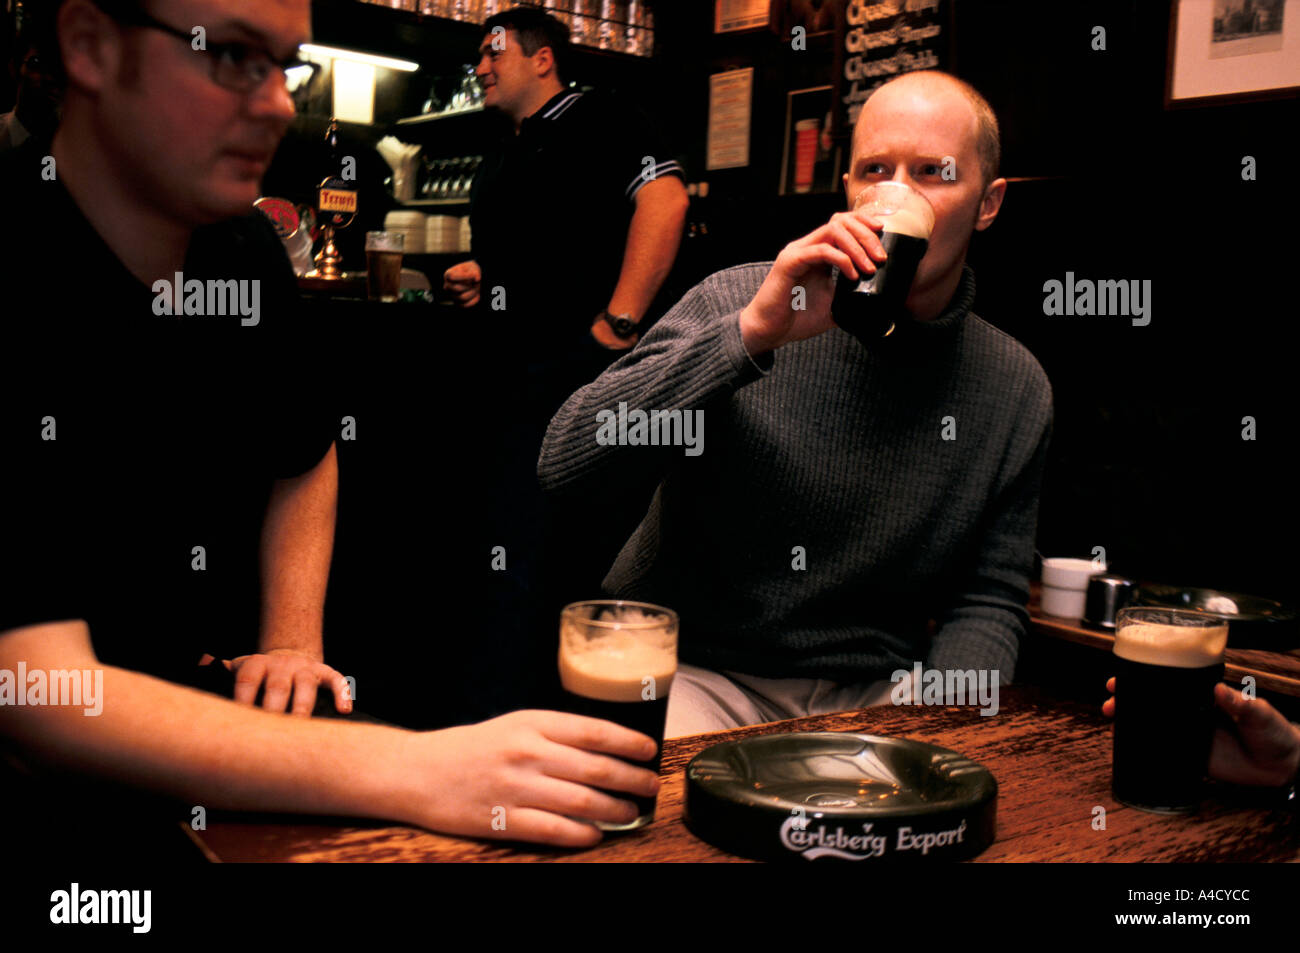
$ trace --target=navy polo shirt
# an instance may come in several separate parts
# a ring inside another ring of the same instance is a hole
[[[273,480],[300,475],[319,463],[335,434],[333,418],[323,413],[325,379],[314,335],[299,323],[297,285],[280,241],[257,212],[195,231],[182,272],[185,280],[257,282],[258,320],[235,314],[160,315],[159,295],[134,277],[93,228],[60,181],[40,177],[43,148],[31,141],[0,160],[0,179],[11,188],[9,225],[0,236],[5,305],[0,330],[0,582],[0,630],[55,621],[85,619],[99,660],[167,678],[183,678],[204,651],[223,658],[256,651],[259,615],[259,538]]]
[[[499,319],[510,340],[527,348],[535,359],[567,353],[583,343],[596,316],[607,306],[618,279],[638,191],[655,178],[668,175],[683,177],[681,166],[650,126],[643,113],[602,93],[564,90],[522,123],[519,132],[486,159],[473,188],[471,218],[474,257],[483,271],[482,308]]]

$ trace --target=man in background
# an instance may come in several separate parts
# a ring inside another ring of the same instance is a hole
[[[545,700],[546,686],[554,687],[553,647],[542,633],[554,633],[561,605],[593,594],[610,559],[642,515],[644,509],[610,510],[575,533],[570,512],[545,506],[536,482],[536,458],[549,419],[564,401],[639,340],[677,255],[688,203],[681,169],[638,111],[603,94],[569,88],[570,51],[567,27],[542,10],[518,8],[490,17],[484,25],[477,71],[489,108],[499,111],[513,128],[502,148],[488,156],[473,188],[471,216],[473,259],[448,269],[443,283],[481,332],[499,392],[499,403],[486,412],[496,443],[494,520],[485,526],[478,548],[486,568],[493,547],[504,547],[506,570],[492,574],[487,602],[494,607],[493,638],[512,639],[511,652],[522,664],[502,673],[494,688],[506,705],[511,697]]]

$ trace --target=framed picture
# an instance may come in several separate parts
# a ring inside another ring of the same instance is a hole
[[[772,26],[772,0],[714,0],[715,13],[714,20],[714,34],[750,30]]]
[[[836,192],[839,188],[844,145],[832,137],[833,112],[834,108],[833,87],[828,85],[788,92],[785,126],[785,150],[783,156],[779,193],[783,195]]]
[[[1197,106],[1289,97],[1300,94],[1300,0],[1174,0],[1171,16],[1165,96],[1165,107]]]
[[[717,72],[710,76],[710,92],[706,149],[706,168],[710,171],[748,166],[754,80],[754,67]]]

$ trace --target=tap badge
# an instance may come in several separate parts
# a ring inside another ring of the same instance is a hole
[[[292,203],[284,199],[272,197],[260,197],[253,203],[270,221],[281,239],[291,238],[299,229],[299,218],[298,211]]]
[[[320,185],[318,205],[323,223],[338,228],[349,226],[355,217],[357,209],[357,192],[347,181],[339,177],[332,176],[325,179]]]

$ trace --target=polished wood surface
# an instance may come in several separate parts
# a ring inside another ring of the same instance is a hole
[[[348,298],[366,299],[366,272],[346,272],[343,277],[332,279],[317,277],[298,276],[297,281],[300,291],[308,293],[323,293]]]
[[[999,784],[997,840],[977,861],[1300,861],[1300,817],[1271,807],[1266,793],[1215,785],[1200,812],[1191,817],[1150,814],[1117,804],[1110,795],[1111,747],[1109,721],[1094,708],[1055,698],[1036,689],[1018,687],[1001,690],[999,713],[984,718],[976,708],[891,706],[814,717],[666,741],[662,770],[663,782],[654,823],[640,832],[609,837],[591,850],[556,850],[443,836],[408,827],[354,821],[210,814],[206,831],[185,829],[212,861],[372,862],[521,861],[598,862],[741,861],[696,838],[682,823],[684,770],[691,757],[713,744],[751,735],[795,731],[855,731],[913,738],[956,750],[989,767]],[[1093,829],[1098,806],[1105,811],[1105,830]]]
[[[1277,693],[1300,698],[1300,648],[1283,651],[1271,651],[1260,649],[1239,649],[1230,646],[1225,653],[1225,680],[1237,687],[1247,675],[1256,679],[1256,690]],[[1031,598],[1028,608],[1034,630],[1039,634],[1099,649],[1107,653],[1112,652],[1114,641],[1113,633],[1077,620],[1066,619],[1042,613],[1039,603],[1039,586],[1036,582],[1031,589]]]

